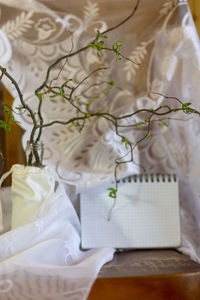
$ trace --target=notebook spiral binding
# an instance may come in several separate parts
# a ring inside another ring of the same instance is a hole
[[[129,182],[177,182],[177,175],[175,174],[135,174],[131,176],[129,176],[118,181],[119,183],[124,182],[122,183]]]

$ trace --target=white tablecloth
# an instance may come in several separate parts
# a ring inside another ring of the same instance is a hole
[[[97,276],[102,265],[112,259],[114,251],[113,249],[100,249],[85,251],[80,251],[80,225],[76,214],[67,195],[57,189],[56,198],[51,203],[41,217],[32,222],[13,230],[9,230],[11,223],[11,193],[9,188],[4,188],[0,193],[3,209],[5,233],[0,236],[0,299],[4,300],[9,299],[17,300],[18,299],[39,299],[43,300],[48,299],[71,299],[82,300],[86,299],[92,284]]]

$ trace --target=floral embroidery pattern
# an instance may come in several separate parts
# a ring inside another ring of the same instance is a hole
[[[48,17],[40,19],[36,24],[35,27],[37,29],[38,33],[38,39],[39,41],[47,39],[56,29],[56,26],[54,22]]]
[[[94,3],[89,0],[88,0],[86,6],[84,8],[84,22],[85,24],[89,24],[96,19],[96,18],[99,14],[99,9],[98,4],[94,2]]]
[[[31,19],[33,12],[27,12],[29,13],[22,12],[21,14],[17,16],[15,20],[8,21],[5,25],[3,25],[1,29],[6,33],[8,38],[11,40],[13,40],[21,36],[25,32],[32,27],[33,22],[34,23]]]
[[[142,42],[140,46],[136,47],[133,51],[130,56],[131,61],[128,61],[126,62],[124,70],[126,71],[126,77],[129,82],[136,73],[137,69],[139,69],[139,68],[142,63],[142,62],[147,54],[147,48],[146,50],[147,44],[146,42]],[[135,62],[135,64],[132,63]]]
[[[169,12],[171,10],[178,4],[179,0],[170,0],[163,4],[163,7],[160,12],[161,15],[167,15]]]

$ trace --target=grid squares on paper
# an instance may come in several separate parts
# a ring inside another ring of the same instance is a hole
[[[113,203],[112,199],[108,197],[108,193],[107,188],[112,185],[105,185],[101,187],[95,188],[81,194],[81,220],[82,242],[82,248],[112,247],[117,248],[147,248],[178,247],[180,244],[180,225],[179,206],[178,181],[157,181],[151,182],[150,180],[147,182],[130,182],[126,181],[119,184],[118,196],[116,204],[111,213],[111,218],[108,222],[108,215]]]

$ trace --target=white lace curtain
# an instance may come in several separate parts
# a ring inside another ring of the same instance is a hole
[[[98,108],[117,114],[135,110],[142,107],[155,108],[165,100],[152,92],[161,93],[168,96],[177,97],[185,102],[191,102],[196,109],[200,109],[200,44],[186,0],[142,0],[135,16],[122,26],[109,34],[109,41],[121,40],[124,45],[122,49],[124,54],[140,65],[135,65],[125,59],[117,63],[106,53],[99,59],[93,49],[77,55],[66,63],[59,78],[73,78],[76,82],[100,66],[110,67],[107,71],[101,71],[94,77],[95,83],[102,79],[113,80],[120,89],[116,89],[109,94],[104,103],[100,97],[96,103]],[[54,1],[0,0],[0,62],[16,79],[24,95],[25,101],[34,108],[37,102],[33,92],[44,80],[47,67],[59,57],[70,51],[86,45],[94,36],[97,29],[102,31],[118,23],[128,15],[137,1],[117,0],[103,1],[88,0],[68,1],[60,0]],[[158,172],[177,173],[180,180],[180,185],[182,212],[182,235],[183,241],[181,250],[198,261],[200,256],[199,218],[200,214],[200,187],[199,183],[200,167],[199,163],[200,135],[200,118],[177,115],[177,120],[167,120],[169,126],[156,127],[151,129],[151,138],[142,143],[135,153],[136,162],[142,164],[148,173]],[[56,169],[61,180],[75,186],[77,190],[112,178],[114,160],[125,153],[124,147],[114,135],[109,123],[97,119],[91,121],[81,135],[73,129],[57,125],[44,130],[42,139],[45,145],[45,154],[44,163]],[[81,279],[77,280],[77,267],[66,269],[67,274],[74,274],[74,279],[66,275],[67,281],[60,283],[61,287],[57,294],[66,292],[69,299],[84,299],[83,294],[76,298],[72,291],[86,288],[85,296],[102,263],[112,257],[112,252],[102,250],[94,255],[88,254],[91,264],[84,263],[85,256],[81,258],[81,253],[77,252],[82,263],[79,267]],[[73,110],[59,99],[46,99],[41,111],[46,122],[55,119],[64,120],[74,114]],[[23,143],[25,147],[31,128],[30,119],[25,115],[16,117],[24,129]],[[20,276],[23,290],[27,292],[27,285],[37,300],[38,287],[30,286],[26,268]],[[12,84],[3,77],[3,82],[15,98],[14,107],[19,105],[19,100]],[[131,131],[126,133],[133,142],[142,134],[142,130]],[[51,280],[57,281],[59,276],[66,278],[63,269],[57,268]],[[137,165],[126,166],[122,173],[139,172]],[[92,270],[90,280],[84,285],[84,273],[86,269]],[[53,69],[52,78],[57,78],[60,65]],[[4,282],[9,292],[10,277],[2,274],[8,280]],[[10,247],[9,240],[11,233],[2,237],[9,242],[6,247]],[[43,286],[47,288],[46,278],[44,277]],[[96,86],[96,94],[102,93]],[[13,279],[17,268],[11,274]],[[45,271],[40,264],[40,272]],[[34,278],[34,271],[29,279]],[[79,260],[75,257],[74,264]],[[77,282],[83,285],[77,287]],[[46,294],[46,299],[51,296]]]
[[[85,54],[81,53],[67,62],[62,72],[60,80],[67,77],[78,81],[99,66],[109,67],[109,70],[99,72],[93,79],[96,83],[103,78],[108,80],[112,79],[121,90],[115,89],[103,102],[101,97],[95,104],[99,108],[118,114],[144,107],[156,107],[164,100],[151,92],[159,92],[169,96],[173,96],[189,102],[196,102],[199,96],[199,60],[198,51],[199,43],[188,8],[186,1],[168,1],[160,0],[152,4],[152,1],[143,0],[134,17],[118,29],[109,34],[111,42],[117,39],[122,40],[124,45],[122,52],[140,65],[135,65],[128,61],[124,60],[116,64],[107,53],[99,60],[94,49],[89,49]],[[74,50],[86,45],[94,36],[97,29],[102,31],[118,23],[128,15],[134,6],[136,1],[84,1],[74,2],[58,1],[20,1],[20,6],[18,1],[1,1],[1,61],[17,81],[24,95],[25,101],[33,107],[37,102],[33,92],[44,80],[47,67],[59,57],[71,50],[72,44],[71,32],[73,32],[73,46]],[[110,129],[109,123],[94,119],[81,135],[75,130],[61,126],[54,126],[45,130],[43,134],[43,139],[45,146],[45,163],[56,166],[61,179],[76,184],[83,184],[109,179],[113,171],[113,162],[119,154],[123,155],[125,151]],[[183,163],[190,155],[187,149],[191,143],[186,143],[187,134],[180,138],[177,144],[176,132],[172,128],[186,127],[184,122],[171,123],[171,129],[161,128],[152,133],[152,139],[141,146],[139,158],[137,152],[135,162],[142,162],[148,172],[160,171],[171,172],[178,168],[181,174],[188,174],[188,165]],[[46,121],[57,119],[64,120],[75,112],[66,104],[57,99],[47,99],[42,111]],[[31,125],[27,115],[18,118],[26,132],[23,139],[24,146],[29,137]],[[16,92],[12,84],[4,79],[4,83],[16,98]],[[137,139],[138,132],[134,132],[128,134],[133,141]],[[60,64],[52,71],[52,78],[57,76]],[[136,166],[129,166],[131,172],[138,171]],[[17,97],[13,106],[20,106]],[[101,88],[96,87],[96,93],[101,94]]]

